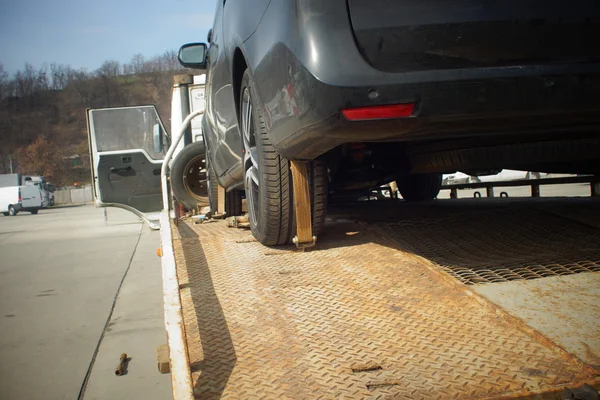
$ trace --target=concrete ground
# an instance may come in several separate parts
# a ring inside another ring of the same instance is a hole
[[[171,398],[170,376],[158,374],[156,362],[156,346],[167,342],[163,322],[162,291],[160,260],[156,255],[160,235],[140,223],[133,214],[117,209],[108,209],[108,225],[104,223],[103,210],[90,206],[81,206],[41,210],[39,214],[20,213],[15,217],[0,217],[0,361],[0,398],[5,399],[73,399],[81,395],[87,399],[127,399],[131,398],[160,399]],[[127,374],[120,377],[114,375],[120,354],[126,352],[130,358]]]

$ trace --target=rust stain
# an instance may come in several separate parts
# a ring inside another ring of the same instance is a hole
[[[227,229],[224,222],[197,225],[179,224],[182,241],[174,241],[180,284],[188,284],[181,292],[187,338],[196,396],[203,399],[232,398],[298,399],[329,398],[401,398],[405,399],[456,398],[511,398],[559,392],[565,386],[580,382],[594,382],[598,373],[526,326],[514,329],[519,323],[434,268],[429,268],[424,260],[400,251],[390,235],[349,222],[337,221],[327,226],[315,249],[309,253],[269,250],[249,238],[249,233]],[[265,257],[265,251],[276,253],[276,257]],[[361,235],[345,235],[359,230]]]
[[[588,360],[591,360],[591,362],[598,372],[600,375],[600,356],[597,355],[591,348],[588,344],[584,342],[580,342],[581,344],[584,348],[585,354]]]

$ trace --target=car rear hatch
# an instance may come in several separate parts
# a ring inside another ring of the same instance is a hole
[[[365,59],[376,69],[391,72],[527,65],[542,64],[596,62],[600,60],[600,4],[596,0],[378,0],[346,0],[357,44]]]

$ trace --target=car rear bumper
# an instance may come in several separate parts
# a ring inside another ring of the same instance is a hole
[[[327,85],[305,71],[265,105],[270,136],[277,150],[289,158],[312,159],[343,143],[369,141],[417,141],[491,135],[527,136],[542,135],[563,138],[573,135],[600,133],[600,64],[564,66],[561,74],[539,74],[525,75],[507,70],[501,74],[497,71],[488,71],[488,77],[481,70],[464,70],[460,80],[444,80],[355,87],[343,87]],[[413,102],[415,106],[412,115],[406,118],[360,121],[348,121],[341,114],[341,109]]]
[[[342,143],[357,141],[409,141],[482,135],[524,135],[541,133],[562,135],[600,131],[600,62],[535,64],[393,72],[377,69],[367,62],[357,47],[344,0],[305,0],[301,6],[291,7],[284,1],[271,3],[262,21],[272,21],[260,26],[258,30],[245,44],[245,52],[258,85],[260,101],[264,106],[269,136],[276,149],[287,158],[313,159]],[[346,121],[341,115],[341,109],[414,102],[414,112],[410,118],[357,122]],[[272,38],[272,45],[267,45],[266,38]]]

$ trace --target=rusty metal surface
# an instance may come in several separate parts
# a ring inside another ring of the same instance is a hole
[[[267,399],[417,399],[504,398],[558,390],[563,386],[592,382],[598,372],[572,357],[567,357],[507,323],[505,319],[435,271],[419,262],[415,257],[397,250],[397,243],[376,230],[351,222],[329,222],[313,251],[304,253],[264,247],[256,242],[248,231],[228,229],[224,221],[198,225],[179,224],[179,237],[174,242],[192,373],[196,398]]]
[[[600,273],[583,273],[566,276],[560,276],[524,281],[508,282],[491,285],[476,285],[472,287],[475,292],[502,307],[502,309],[526,322],[530,326],[548,337],[565,349],[589,364],[600,370]]]
[[[595,202],[583,212],[574,212],[581,207],[581,202],[565,202],[562,207],[549,205],[539,209],[531,201],[523,204],[516,203],[501,207],[438,208],[432,215],[412,214],[406,213],[399,218],[377,225],[395,239],[403,249],[426,258],[447,273],[466,284],[494,283],[600,271],[600,229],[594,226],[598,218],[590,218],[592,210],[600,211]],[[589,218],[590,224],[569,217],[576,214],[579,218]]]

